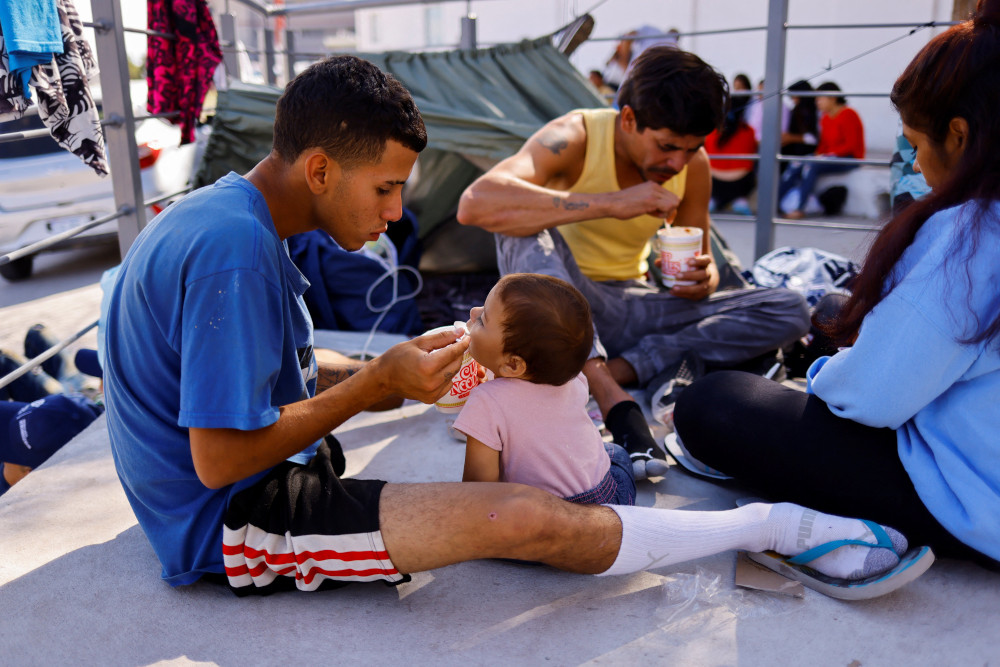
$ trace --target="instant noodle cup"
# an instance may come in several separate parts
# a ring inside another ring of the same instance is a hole
[[[463,356],[461,367],[452,380],[452,386],[448,393],[435,402],[435,406],[441,413],[454,414],[460,412],[472,390],[482,381],[480,377],[480,366],[471,355],[467,349]],[[466,330],[465,323],[456,321],[453,325],[436,328],[426,333],[435,333],[455,329]]]
[[[460,412],[473,389],[481,383],[479,365],[467,350],[463,355],[462,365],[458,373],[453,377],[452,386],[448,393],[435,403],[435,407],[442,413],[453,414]]]
[[[694,227],[667,227],[657,231],[657,239],[661,262],[662,282],[667,288],[671,288],[675,285],[687,285],[696,284],[692,281],[677,281],[676,276],[680,273],[690,270],[688,260],[693,259],[701,253],[703,233],[702,229]]]

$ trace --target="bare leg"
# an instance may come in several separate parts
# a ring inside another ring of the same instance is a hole
[[[773,549],[790,556],[832,539],[857,539],[871,533],[860,521],[817,513],[789,503],[776,505],[754,504],[733,510],[701,512],[647,508],[572,504],[537,489],[523,485],[496,483],[442,483],[434,484],[385,485],[381,495],[380,528],[389,557],[401,573],[413,573],[473,559],[508,558],[542,562],[567,571],[595,574],[622,574],[661,567],[734,549],[758,550]],[[850,546],[816,559],[813,564],[831,576],[859,578],[894,567],[906,547],[905,538],[894,532],[900,544],[888,549],[873,549],[868,546]]]
[[[488,558],[509,558],[547,563],[560,569],[582,573],[600,573],[610,568],[618,553],[622,534],[621,522],[614,511],[605,506],[572,504],[533,487],[498,483],[442,483],[432,484],[385,485],[380,502],[380,528],[390,558],[401,573],[413,573],[469,560]]]
[[[607,361],[606,365],[613,378],[621,386],[636,384],[638,377],[635,370],[628,361],[621,357],[617,357]]]

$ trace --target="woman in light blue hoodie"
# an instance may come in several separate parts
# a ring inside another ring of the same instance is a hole
[[[933,192],[909,206],[884,227],[871,248],[853,292],[838,319],[826,328],[845,346],[837,354],[817,360],[808,371],[808,394],[751,375],[733,372],[711,374],[688,388],[676,405],[675,425],[686,449],[698,461],[741,480],[771,499],[797,502],[828,512],[871,518],[898,528],[915,544],[930,544],[937,555],[968,558],[994,568],[1000,560],[1000,149],[1000,0],[980,0],[974,17],[929,41],[895,83],[890,98],[902,117],[904,134],[917,151],[915,169],[923,173]]]

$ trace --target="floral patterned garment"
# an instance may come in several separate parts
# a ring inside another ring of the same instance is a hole
[[[147,58],[148,95],[147,104],[148,111],[153,114],[180,111],[180,118],[173,121],[181,125],[181,144],[194,142],[195,126],[216,67],[223,60],[214,22],[205,0],[147,0],[147,21],[149,30],[177,35],[175,39],[149,36]]]
[[[19,77],[10,70],[8,55],[3,34],[2,27],[0,27],[0,122],[20,118],[31,104],[29,100],[25,99],[22,83]]]
[[[107,175],[108,169],[104,147],[104,138],[97,107],[89,88],[88,80],[97,73],[97,65],[90,46],[83,38],[82,24],[72,0],[57,0],[57,7],[65,52],[55,55],[51,62],[33,67],[29,85],[36,91],[40,118],[58,144],[78,157],[100,175]],[[6,111],[19,118],[31,103],[24,98],[23,91],[6,70],[6,54],[0,41],[0,112]]]

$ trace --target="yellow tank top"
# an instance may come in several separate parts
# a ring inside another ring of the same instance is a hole
[[[561,225],[558,229],[570,248],[582,272],[594,281],[643,279],[648,269],[647,258],[650,252],[650,240],[663,224],[663,219],[645,215],[627,220],[603,218]],[[576,111],[583,115],[587,133],[587,146],[583,169],[579,179],[568,191],[577,193],[600,193],[620,190],[615,167],[614,134],[617,112],[613,109],[583,109]],[[661,186],[683,199],[686,185],[687,166]]]

